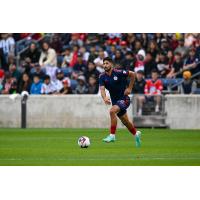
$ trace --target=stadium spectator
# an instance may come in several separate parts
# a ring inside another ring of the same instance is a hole
[[[140,40],[136,40],[135,42],[134,49],[134,53],[137,54],[138,54],[138,53],[142,48],[142,44]]]
[[[155,70],[153,70],[151,74],[152,74],[152,78],[151,80],[147,80],[146,82],[145,89],[145,94],[147,98],[147,100],[154,100],[156,102],[155,111],[156,112],[158,113],[160,110],[159,110],[161,99],[161,94],[163,87],[162,81],[158,79],[159,76],[157,71]]]
[[[62,69],[58,68],[56,71],[56,76],[57,80],[60,80],[61,81],[65,78],[64,73]]]
[[[96,33],[89,33],[87,34],[86,45],[89,46],[93,46],[98,45],[99,41],[99,35]]]
[[[200,62],[198,57],[196,57],[196,52],[195,48],[192,47],[189,51],[189,56],[186,60],[183,67],[183,70],[191,70],[189,71],[193,74],[192,75],[200,71]]]
[[[168,71],[167,69],[167,75],[170,70],[171,70],[174,60],[174,55],[172,50],[169,50],[167,53],[167,60],[169,67]]]
[[[94,60],[95,66],[96,64],[96,68],[100,73],[103,72],[104,72],[103,65],[103,60],[106,56],[104,50],[102,49],[100,49],[98,53],[99,56]]]
[[[29,94],[30,92],[32,82],[28,74],[27,73],[23,73],[22,78],[22,79],[19,84],[18,91],[18,93],[21,93],[23,91],[27,91]]]
[[[44,79],[44,83],[42,84],[41,93],[42,94],[52,94],[56,92],[57,90],[57,89],[55,85],[51,80],[51,77],[48,75],[46,75]]]
[[[82,58],[84,62],[87,62],[89,58],[90,53],[86,50],[86,47],[82,46],[81,48],[80,46],[79,53],[83,54],[82,55]]]
[[[169,45],[172,50],[173,51],[177,48],[179,43],[178,42],[176,34],[172,34],[172,38]]]
[[[40,65],[38,64],[40,63],[35,63],[34,68],[32,68],[31,73],[31,78],[33,81],[33,77],[36,75],[38,75],[41,80],[44,80],[45,76],[46,75],[44,71],[46,71],[44,69],[42,70]]]
[[[110,57],[114,60],[117,48],[116,49],[116,45],[110,45],[112,46],[107,46],[109,47],[108,51],[109,57]]]
[[[178,53],[177,52],[181,54],[182,58],[185,58],[187,56],[188,52],[188,50],[189,48],[184,46],[184,39],[181,37],[178,42],[178,46],[175,50],[174,53]]]
[[[72,56],[74,55],[72,55],[70,47],[67,47],[65,50],[64,55],[63,62],[61,66],[64,67],[69,67],[72,60]]]
[[[183,67],[183,63],[181,55],[178,51],[175,55],[174,59],[174,63],[173,63],[170,71],[167,76],[167,78],[181,78],[182,76]]]
[[[56,53],[54,49],[50,48],[49,42],[45,41],[42,44],[42,51],[40,57],[39,62],[41,66],[46,66],[48,65],[53,66],[57,66],[57,64]]]
[[[16,60],[14,55],[10,54],[11,55],[8,55],[6,63],[5,64],[3,60],[3,64],[4,63],[2,67],[3,70],[4,68],[4,71],[9,71],[9,67],[11,64],[15,64],[15,62]]]
[[[151,52],[147,52],[144,62],[144,68],[145,78],[151,78],[151,71],[157,69],[157,65],[153,57],[153,54]]]
[[[97,81],[96,77],[92,75],[89,77],[88,86],[88,94],[97,94],[98,92],[99,87]]]
[[[183,74],[184,81],[183,82],[181,85],[180,89],[180,93],[183,94],[193,94],[195,92],[196,88],[196,83],[195,81],[191,79],[191,72],[189,71],[184,71]]]
[[[79,47],[78,45],[74,45],[72,49],[73,49],[71,62],[70,62],[69,66],[72,67],[76,64],[74,63],[77,63],[77,59]]]
[[[82,75],[80,75],[77,80],[78,80],[78,84],[75,89],[75,94],[87,94],[88,92],[88,87],[86,83],[85,77]]]
[[[6,62],[7,62],[9,54],[10,55],[14,55],[15,49],[15,42],[12,36],[12,34],[6,33],[2,33],[1,36],[0,44],[0,48],[4,49],[3,50],[3,55]]]
[[[136,73],[136,80],[134,84],[133,91],[132,91],[134,95],[138,95],[136,97],[138,105],[138,116],[141,116],[142,115],[142,111],[143,105],[145,101],[144,90],[146,83],[145,79],[144,78],[144,71],[140,70]]]
[[[60,55],[62,52],[62,44],[60,34],[57,33],[53,34],[53,35],[51,39],[50,44],[51,48],[52,48],[56,51],[57,55]]]
[[[144,70],[145,61],[144,63],[145,55],[145,51],[142,49],[140,49],[137,54],[136,56],[136,60],[134,70],[136,72],[140,70],[144,71],[145,69]]]
[[[156,33],[154,37],[155,37],[157,45],[159,48],[161,45],[161,41],[163,38],[163,34],[159,33]]]
[[[119,44],[119,42],[121,38],[122,34],[121,36],[121,33],[108,33],[107,36],[108,37],[107,44],[110,45],[114,45]]]
[[[28,56],[27,58],[25,58],[23,65],[22,63],[22,68],[23,68],[25,73],[30,74],[31,72],[32,67],[33,69],[34,64],[31,64],[31,60]]]
[[[72,33],[71,38],[71,42],[70,40],[69,44],[71,47],[77,45],[79,47],[83,46],[83,42],[80,38],[79,36],[81,35],[78,33]]]
[[[133,53],[130,51],[128,51],[125,56],[125,57],[122,61],[122,65],[123,69],[127,70],[134,71],[134,68],[136,60],[134,57]]]
[[[90,49],[90,54],[88,60],[89,62],[93,62],[98,56],[98,52],[97,54],[95,46],[91,46]]]
[[[122,50],[116,50],[114,57],[114,60],[113,58],[116,67],[121,68],[122,66],[123,59],[123,55],[121,51]]]
[[[161,39],[160,51],[165,53],[166,55],[167,53],[170,49],[169,48],[169,44],[166,38],[162,38],[164,39]]]
[[[66,94],[64,95],[68,94],[72,94],[72,92],[69,81],[68,79],[65,79],[61,82],[63,83],[63,87],[60,91],[60,94]]]
[[[30,94],[38,95],[41,94],[42,83],[40,79],[40,76],[37,74],[35,74],[33,78],[33,82],[31,86]]]
[[[2,89],[1,94],[10,94],[11,93],[12,85],[14,81],[12,78],[11,74],[9,73],[11,72],[6,72],[4,80],[2,82],[2,87],[3,85]]]
[[[57,69],[56,74],[56,78],[57,78],[54,82],[54,84],[56,88],[56,92],[59,93],[60,91],[63,87],[63,86],[62,82],[64,78],[64,74],[62,70],[61,69]]]
[[[167,74],[168,70],[169,72],[169,67],[167,57],[165,52],[163,51],[159,53],[156,60],[157,64],[157,69],[162,78],[164,78]]]
[[[89,62],[85,72],[84,75],[86,79],[87,83],[89,81],[89,77],[91,76],[95,76],[95,77],[97,80],[99,76],[99,72],[96,68],[95,64],[93,62]]]
[[[184,46],[189,48],[190,47],[194,44],[195,40],[196,40],[193,34],[191,33],[186,33],[185,35]]]
[[[34,67],[34,64],[39,62],[40,56],[41,53],[37,47],[36,43],[35,42],[31,42],[30,46],[29,44],[29,48],[24,54],[24,56],[26,60],[28,59],[31,64],[32,67]]]
[[[125,55],[127,51],[131,51],[131,50],[128,46],[126,41],[121,41],[120,44],[122,54]]]
[[[16,80],[12,79],[11,88],[10,86],[9,94],[16,94],[18,89],[18,84]]]
[[[51,48],[50,47],[49,43],[46,41],[45,40],[42,44],[42,51],[40,56],[39,63],[41,67],[46,69],[46,72],[51,78],[53,81],[55,78],[55,74],[57,67],[57,56],[55,50]]]
[[[86,63],[83,59],[83,57],[82,53],[78,53],[77,56],[77,61],[74,66],[73,69],[73,70],[77,72],[81,72],[84,73],[86,69],[87,68]]]
[[[148,44],[148,40],[147,33],[142,33],[141,36],[141,40],[142,44],[141,42],[141,48],[139,49],[144,49],[142,50],[147,49]]]
[[[21,74],[19,70],[17,68],[15,63],[11,64],[10,63],[9,70],[10,73],[12,78],[13,78],[17,81],[20,80],[21,76]]]
[[[146,84],[146,82],[144,78],[144,72],[141,70],[139,70],[136,74],[136,78],[135,83],[133,89],[133,94],[144,94],[144,88]]]
[[[152,39],[149,43],[148,48],[148,52],[151,53],[152,56],[154,60],[155,60],[158,53],[159,52],[158,49],[157,43],[153,40]]]
[[[134,33],[128,33],[126,37],[126,42],[127,40],[128,47],[132,49],[132,45],[135,43],[136,37]]]

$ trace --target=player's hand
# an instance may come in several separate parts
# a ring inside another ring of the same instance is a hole
[[[129,96],[127,95],[131,94],[131,90],[129,88],[126,88],[125,92],[124,90],[124,95]]]
[[[105,104],[110,105],[111,103],[110,98],[106,97],[104,99]]]

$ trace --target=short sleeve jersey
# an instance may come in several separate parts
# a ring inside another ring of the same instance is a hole
[[[111,75],[109,75],[105,73],[100,74],[99,79],[99,85],[101,86],[105,86],[105,88],[109,91],[113,106],[117,101],[120,100],[124,99],[124,92],[126,88],[128,83],[127,79],[129,72],[130,71],[124,70],[113,69]]]

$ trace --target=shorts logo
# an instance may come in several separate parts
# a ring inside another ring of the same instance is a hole
[[[118,80],[118,77],[114,76],[113,80],[114,78],[114,80]]]
[[[126,71],[123,71],[123,74],[126,74]]]

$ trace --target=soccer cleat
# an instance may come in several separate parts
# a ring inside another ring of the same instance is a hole
[[[115,137],[116,136],[108,135],[107,137],[103,139],[103,141],[109,143],[110,142],[114,142],[116,140]]]
[[[141,145],[141,132],[139,131],[137,131],[135,135],[135,139],[136,147],[140,147]]]

